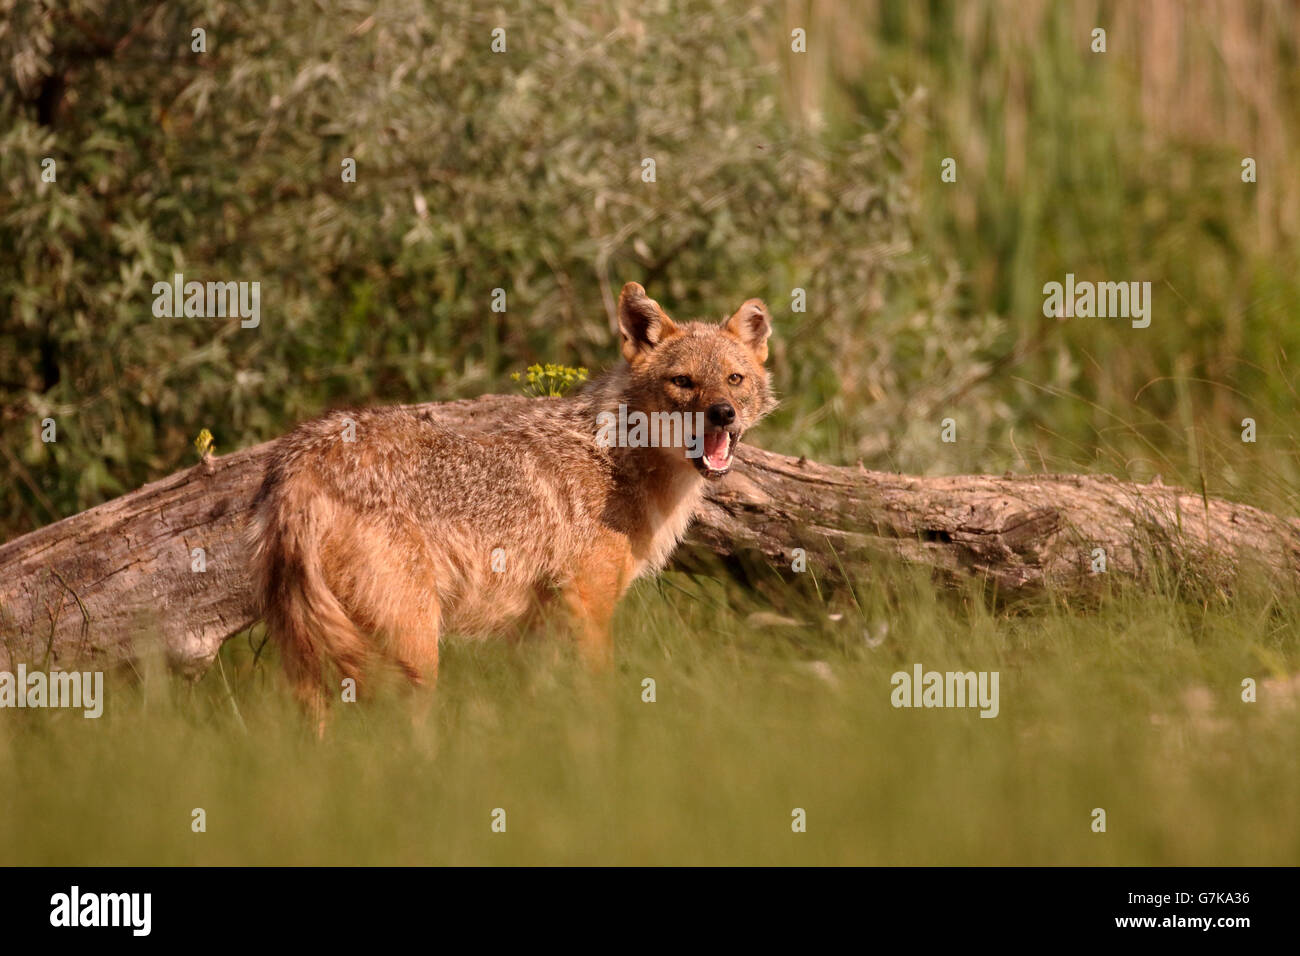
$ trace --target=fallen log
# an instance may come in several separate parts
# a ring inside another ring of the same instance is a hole
[[[1205,586],[1231,592],[1244,574],[1290,591],[1300,585],[1300,522],[1174,487],[1135,484],[1106,476],[1063,475],[919,477],[826,465],[741,445],[738,470],[711,488],[705,506],[675,562],[697,568],[702,557],[765,562],[791,575],[801,547],[813,573],[832,577],[846,565],[865,570],[881,556],[930,568],[943,581],[982,578],[1001,595],[1013,597],[1053,588],[1070,595],[1098,588],[1097,555],[1104,554],[1106,574],[1141,582],[1156,567],[1172,568]],[[177,671],[201,675],[226,639],[255,623],[243,526],[270,448],[270,441],[190,468],[0,546],[0,669],[13,670],[19,662],[50,668],[114,666],[159,646]],[[521,402],[547,400],[488,395],[480,399],[412,406],[452,427],[475,429],[512,414]]]

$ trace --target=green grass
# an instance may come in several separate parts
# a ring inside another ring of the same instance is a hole
[[[401,695],[341,707],[322,742],[294,711],[273,660],[251,653],[259,634],[229,641],[218,667],[192,688],[154,666],[110,683],[105,714],[98,722],[65,712],[8,711],[0,744],[0,853],[5,864],[1295,864],[1300,861],[1300,719],[1265,688],[1254,705],[1240,702],[1240,681],[1297,670],[1300,606],[1257,595],[1198,607],[1171,597],[1120,591],[1088,611],[1049,601],[1032,612],[991,609],[973,595],[938,595],[928,581],[894,572],[857,591],[860,608],[843,593],[822,605],[791,593],[781,612],[802,625],[758,625],[741,592],[677,574],[638,586],[619,611],[617,669],[595,678],[558,642],[493,643],[445,642],[442,678],[427,713]],[[889,675],[918,661],[928,669],[999,670],[1001,713],[989,720],[970,710],[893,709]],[[1095,806],[1107,810],[1107,833],[1089,829]],[[790,830],[795,806],[807,810],[807,833]],[[206,810],[207,832],[191,833],[191,810]],[[507,832],[491,833],[491,812],[506,809]],[[641,701],[644,677],[656,680],[657,702]]]

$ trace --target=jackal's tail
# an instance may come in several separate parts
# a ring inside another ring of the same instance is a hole
[[[294,472],[284,460],[272,463],[255,501],[251,526],[252,574],[258,606],[279,649],[287,673],[301,702],[311,711],[323,707],[324,681],[335,671],[340,677],[358,679],[367,659],[368,642],[328,584],[322,565],[322,551],[334,506],[308,479]]]

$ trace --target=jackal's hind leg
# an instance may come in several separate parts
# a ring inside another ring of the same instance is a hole
[[[416,582],[405,582],[390,595],[392,602],[385,610],[377,629],[384,635],[384,648],[389,658],[402,673],[414,688],[432,689],[437,681],[439,657],[440,614],[436,595],[429,589],[420,587]]]

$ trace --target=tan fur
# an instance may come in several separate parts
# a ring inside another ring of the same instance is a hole
[[[517,415],[481,432],[459,434],[408,408],[379,408],[335,412],[301,426],[277,443],[256,502],[252,531],[254,578],[262,609],[298,697],[308,709],[323,713],[325,688],[342,676],[361,680],[376,667],[394,666],[417,686],[436,680],[440,633],[483,635],[506,631],[534,610],[558,602],[571,613],[580,650],[597,667],[611,660],[610,622],[618,599],[638,576],[656,572],[666,563],[699,506],[707,478],[681,447],[601,447],[596,416],[624,404],[630,410],[692,413],[727,405],[734,410],[737,437],[773,406],[765,368],[770,320],[761,302],[752,299],[724,323],[675,323],[633,282],[619,296],[624,362],[570,398],[536,400]],[[492,552],[504,549],[505,570],[493,571]],[[355,442],[343,441],[347,421],[355,422]]]

